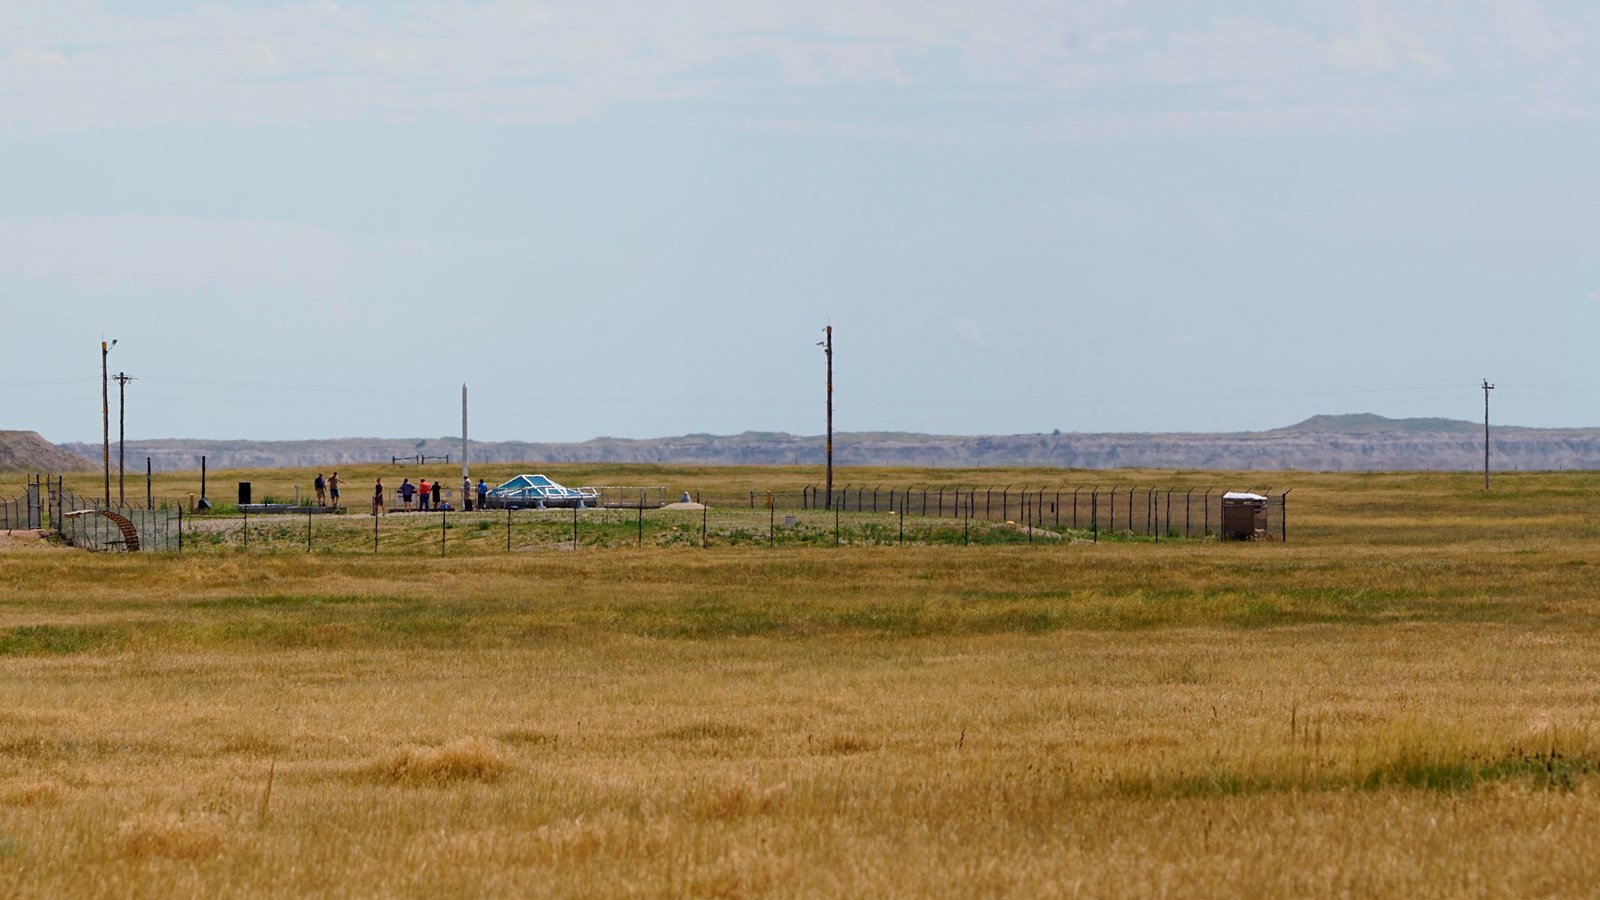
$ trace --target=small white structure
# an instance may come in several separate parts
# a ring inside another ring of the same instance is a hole
[[[1266,509],[1269,498],[1255,493],[1230,491],[1222,495],[1221,506],[1220,537],[1224,540],[1263,540],[1267,535]]]
[[[502,508],[593,507],[600,503],[599,491],[589,487],[569,488],[559,484],[541,474],[523,474],[516,477],[487,492],[487,500],[491,505]]]

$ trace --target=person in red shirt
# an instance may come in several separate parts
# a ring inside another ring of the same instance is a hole
[[[429,509],[431,487],[429,482],[424,478],[418,483],[419,501],[419,510],[424,511],[430,510]]]

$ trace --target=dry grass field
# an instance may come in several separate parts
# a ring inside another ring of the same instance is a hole
[[[1600,475],[1530,474],[1498,477],[1491,493],[1474,476],[1095,472],[1098,482],[1292,486],[1290,543],[1222,544],[1208,541],[872,546],[538,546],[510,554],[490,541],[319,551],[203,543],[184,555],[90,554],[17,539],[0,550],[0,894],[15,896],[1592,896],[1600,886],[1600,647]],[[562,480],[734,491],[807,483],[801,470],[614,470]],[[1059,474],[881,472],[852,474],[889,482],[1042,482]],[[306,473],[241,473],[261,484],[309,481]]]

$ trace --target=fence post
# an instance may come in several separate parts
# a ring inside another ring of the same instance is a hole
[[[638,510],[638,533],[637,546],[642,548],[642,518],[645,500],[643,492],[641,492]]]
[[[938,488],[937,496],[936,515],[942,518],[943,505],[942,504],[944,491],[944,487]],[[924,491],[924,504],[926,499],[926,491]]]
[[[307,550],[308,554],[312,552],[312,526],[313,516],[308,506],[307,519]]]
[[[247,553],[248,547],[248,512],[247,508],[240,507],[243,514],[243,524],[242,528],[243,536],[243,548]]]
[[[1116,506],[1115,495],[1118,487],[1114,486],[1110,489],[1109,504],[1109,511],[1108,532],[1115,533],[1115,518]]]
[[[578,548],[579,544],[579,538],[578,505],[574,504],[573,509],[573,548],[575,552]]]
[[[446,534],[448,511],[441,509],[441,556],[446,556],[446,544],[447,538]]]
[[[1202,537],[1210,535],[1209,520],[1209,494],[1212,489],[1208,487],[1203,495],[1203,528]]]
[[[511,508],[508,504],[505,509],[506,513],[506,548],[508,553],[512,551],[512,531],[511,527],[512,523]]]
[[[707,531],[708,507],[704,505],[702,500],[702,549],[706,549],[707,545]]]
[[[378,554],[379,544],[379,517],[375,512],[373,517],[374,525],[374,554]]]
[[[1287,540],[1287,496],[1293,489],[1290,489],[1283,492],[1280,497],[1280,518],[1281,536],[1282,542],[1286,544]]]
[[[1092,490],[1091,497],[1091,524],[1093,535],[1093,542],[1098,543],[1098,485]]]

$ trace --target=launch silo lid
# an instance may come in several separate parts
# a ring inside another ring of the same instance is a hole
[[[1268,498],[1264,496],[1247,492],[1227,492],[1223,495],[1223,499],[1259,501],[1266,501]]]

